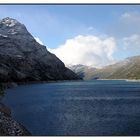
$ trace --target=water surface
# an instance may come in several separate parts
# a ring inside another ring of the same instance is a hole
[[[47,135],[45,136],[54,135],[52,136],[61,135],[88,135],[92,136],[119,135],[140,135],[140,82],[130,82],[114,80],[96,80],[92,81],[65,82],[53,83],[39,84],[25,85],[19,86],[11,89],[7,89],[5,97],[3,98],[3,102],[11,107],[13,117],[18,121],[24,125],[33,135]]]

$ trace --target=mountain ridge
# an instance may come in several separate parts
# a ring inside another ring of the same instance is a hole
[[[22,24],[16,20],[8,17],[1,20],[0,21],[0,81],[3,82],[20,82],[37,81],[41,81],[62,80],[76,80],[81,79],[73,72],[67,68],[61,60],[47,50],[46,47],[38,43],[33,36],[29,33],[24,24]]]
[[[78,75],[82,78],[86,80],[88,76],[88,75],[91,71],[95,71],[96,69],[96,68],[84,65],[80,64],[76,64],[78,65],[72,65],[68,67],[74,72],[78,74],[76,75]]]
[[[140,79],[140,55],[137,56],[129,57],[125,59],[114,64],[113,64],[106,66],[103,67],[99,69],[100,68],[90,69],[91,70],[86,72],[81,69],[81,71],[80,72],[85,74],[85,76],[81,77],[85,79],[85,80],[100,79]],[[73,68],[72,69],[72,65],[71,67],[68,67],[75,72]]]

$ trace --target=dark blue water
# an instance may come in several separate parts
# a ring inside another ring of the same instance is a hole
[[[20,122],[34,135],[45,135],[47,136],[52,135],[56,136],[57,135],[90,135],[94,136],[117,135],[125,136],[134,135],[140,135],[140,82],[113,81],[104,81],[94,80],[96,81],[65,82],[41,84],[25,85],[10,89],[7,90],[3,102],[10,106],[13,112],[12,113],[13,117]]]

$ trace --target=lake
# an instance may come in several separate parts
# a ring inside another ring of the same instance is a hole
[[[77,135],[84,136],[119,136],[140,135],[140,82],[128,82],[124,80],[94,80],[92,81],[62,82],[37,84],[23,85],[13,88],[5,90],[7,91],[2,101],[11,108],[12,112],[12,116],[19,122],[25,126],[33,135],[44,136],[58,136],[73,136]]]

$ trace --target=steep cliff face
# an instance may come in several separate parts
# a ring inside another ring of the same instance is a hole
[[[25,26],[16,20],[11,18],[5,18],[0,21],[0,82],[18,82],[37,81],[58,80],[73,80],[80,79],[76,74],[67,68],[65,67],[64,63],[53,54],[48,51],[45,46],[39,44],[34,38],[27,30]]]

